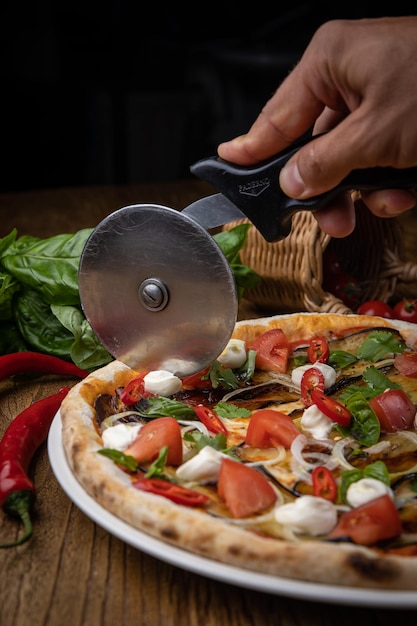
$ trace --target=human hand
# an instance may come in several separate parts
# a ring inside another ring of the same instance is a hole
[[[417,166],[417,17],[407,17],[354,20],[334,20],[323,24],[316,32],[298,64],[267,103],[247,134],[219,145],[218,153],[221,158],[240,165],[250,165],[264,160],[282,151],[313,127],[313,134],[326,132],[298,150],[281,171],[279,183],[284,192],[290,197],[303,199],[318,195],[335,187],[351,170],[379,166],[401,168]],[[321,228],[333,237],[343,237],[353,231],[355,224],[355,208],[350,194],[343,194],[327,208],[314,213]],[[392,217],[412,208],[417,201],[413,191],[392,189],[362,193],[362,199],[373,213],[381,217]]]

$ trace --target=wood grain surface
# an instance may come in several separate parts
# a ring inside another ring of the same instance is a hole
[[[185,554],[184,569],[156,559],[124,543],[91,521],[66,495],[59,485],[50,467],[46,443],[38,450],[30,471],[38,492],[33,512],[34,534],[28,542],[15,548],[0,550],[0,626],[197,626],[333,626],[409,624],[416,611],[348,606],[307,600],[270,594],[239,587],[187,571]],[[179,208],[211,192],[211,187],[197,181],[179,181],[172,183],[139,185],[126,187],[94,187],[51,190],[0,195],[0,238],[17,227],[18,233],[44,237],[94,226],[108,213],[128,204],[148,202]],[[65,385],[71,386],[77,382],[52,376],[0,380],[0,436],[15,416],[34,401],[49,395]],[[17,521],[0,512],[0,543],[7,542],[16,537],[20,529]],[[408,233],[417,232],[415,215],[412,211],[406,218]],[[406,254],[415,255],[415,247],[411,241]]]

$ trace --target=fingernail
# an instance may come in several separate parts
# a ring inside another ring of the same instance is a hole
[[[285,166],[281,171],[280,176],[280,185],[285,194],[299,198],[305,190],[305,186],[299,172],[298,167],[296,163],[290,163]]]

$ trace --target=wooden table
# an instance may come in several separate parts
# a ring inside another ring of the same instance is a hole
[[[33,476],[37,490],[37,498],[33,516],[35,533],[29,541],[18,547],[0,551],[0,626],[140,626],[196,626],[270,626],[277,624],[288,626],[351,626],[357,624],[380,626],[409,622],[412,617],[409,611],[350,605],[342,607],[329,596],[329,603],[316,602],[310,599],[270,594],[221,582],[163,562],[122,542],[91,521],[66,495],[59,485],[50,467],[46,445],[42,445],[37,454],[33,466]],[[156,203],[180,209],[189,203],[211,192],[211,187],[198,181],[179,181],[173,183],[63,189],[0,195],[0,238],[16,227],[19,235],[27,234],[44,237],[94,226],[107,214],[125,205],[135,203]],[[46,376],[28,381],[19,379],[0,381],[0,436],[13,417],[32,402],[52,393],[65,384],[72,385],[77,381]],[[16,536],[18,524],[0,512],[0,543],[9,541]],[[407,218],[415,225],[415,215]]]

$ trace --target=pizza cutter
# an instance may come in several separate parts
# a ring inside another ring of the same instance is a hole
[[[317,211],[327,206],[340,192],[354,190],[401,189],[412,189],[417,187],[417,167],[405,169],[397,169],[389,167],[379,167],[354,170],[334,188],[320,195],[304,200],[299,200],[288,197],[279,186],[279,173],[287,162],[301,147],[317,138],[317,135],[304,137],[285,151],[257,165],[248,167],[236,166],[217,157],[209,157],[201,160],[191,166],[191,172],[200,178],[212,184],[220,193],[198,200],[182,211],[187,214],[209,229],[244,217],[248,218],[267,242],[278,242],[290,234],[293,214],[301,210]]]
[[[291,156],[311,138],[306,138],[286,151],[254,167],[239,167],[215,157],[200,160],[191,167],[191,172],[217,187],[220,193],[198,200],[181,211],[154,204],[140,204],[124,207],[107,216],[92,232],[81,255],[79,273],[79,288],[82,306],[86,317],[99,339],[111,354],[134,369],[166,369],[182,377],[202,370],[220,355],[232,334],[237,317],[238,302],[234,277],[228,262],[209,231],[226,223],[247,217],[268,242],[278,241],[290,234],[292,216],[299,210],[319,210],[327,205],[339,191],[352,189],[411,188],[417,186],[417,168],[398,170],[391,168],[376,168],[352,171],[334,190],[307,200],[294,200],[285,195],[279,186],[279,172]]]
[[[215,240],[206,229],[190,217],[168,207],[151,204],[139,204],[124,207],[108,215],[91,233],[81,255],[79,270],[79,289],[83,312],[101,342],[113,356],[134,369],[145,370],[165,369],[181,377],[200,371],[216,359],[227,343],[233,331],[237,316],[237,295],[234,277],[229,264]]]

